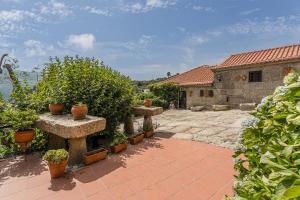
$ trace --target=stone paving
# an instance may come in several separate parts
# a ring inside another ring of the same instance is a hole
[[[117,155],[112,155],[102,161],[68,174],[61,178],[51,180],[46,163],[41,160],[38,154],[28,156],[26,162],[22,156],[15,159],[8,159],[0,162],[0,199],[3,200],[52,200],[65,199],[80,200],[84,199],[93,200],[219,200],[223,199],[225,195],[232,195],[233,176],[234,174],[232,157],[232,150],[219,147],[201,142],[168,138],[163,138],[158,135],[151,139],[147,139],[135,146],[129,146],[127,150]],[[172,115],[172,112],[167,112],[163,117]],[[181,124],[178,119],[175,123]],[[178,129],[180,126],[173,126]],[[163,136],[168,137],[165,133]]]
[[[237,140],[240,130],[242,121],[251,115],[246,111],[237,110],[219,111],[207,111],[193,112],[189,110],[167,110],[163,114],[153,117],[153,122],[159,123],[159,128],[155,131],[162,135],[168,135],[173,138],[193,140],[197,141],[201,141],[214,144],[218,146],[229,148],[233,149],[236,145]],[[137,126],[142,124],[142,119],[140,118],[135,120],[135,131],[139,127]]]

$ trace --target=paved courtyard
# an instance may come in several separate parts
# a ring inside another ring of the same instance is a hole
[[[172,139],[157,137],[148,139],[136,146],[131,146],[124,152],[120,154],[110,156],[106,159],[97,163],[68,174],[63,178],[51,180],[46,163],[41,160],[38,154],[28,157],[26,162],[23,157],[17,157],[17,159],[11,159],[0,162],[0,200],[28,200],[43,199],[56,200],[60,199],[64,200],[68,199],[77,200],[85,199],[94,200],[222,200],[225,194],[232,195],[233,176],[234,172],[233,167],[233,162],[231,158],[232,150],[205,143],[185,140]]]
[[[159,123],[159,127],[157,131],[160,135],[173,138],[193,140],[196,141],[201,141],[214,144],[218,146],[229,148],[233,149],[235,147],[239,132],[240,132],[241,124],[242,121],[250,116],[248,112],[239,110],[217,111],[219,112],[210,111],[192,112],[189,110],[167,110],[163,114],[153,117],[153,122]],[[136,131],[139,123],[140,126],[143,120],[144,119],[140,118],[136,120],[135,125]]]

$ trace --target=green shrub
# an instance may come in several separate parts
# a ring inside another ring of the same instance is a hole
[[[88,104],[89,114],[106,118],[107,122],[107,132],[113,132],[118,124],[124,120],[124,116],[131,108],[133,101],[133,94],[134,90],[130,79],[126,77],[106,66],[101,62],[93,58],[84,58],[76,56],[77,57],[65,57],[62,61],[58,58],[50,59],[50,63],[45,68],[42,74],[43,78],[37,85],[36,92],[33,96],[33,98],[38,111],[48,111],[48,104],[58,99],[64,103],[67,110],[70,110],[73,105],[79,102]]]
[[[20,110],[16,108],[15,108],[10,105],[5,108],[3,112],[0,113],[0,117],[1,121],[3,124],[11,126],[13,130],[17,131],[18,130],[26,130],[33,127],[34,121],[38,119],[38,117],[35,111],[30,109],[26,110]]]
[[[251,199],[255,200],[278,199],[299,199],[300,197],[300,104],[300,87],[299,74],[292,72],[284,79],[285,86],[281,86],[276,89],[273,95],[264,98],[253,114],[255,118],[247,121],[241,139],[241,143],[234,156],[236,160],[235,168],[238,173],[235,189],[235,195],[233,199]]]
[[[58,164],[62,162],[63,161],[65,161],[68,157],[68,152],[64,149],[59,149],[57,150],[49,150],[44,154],[43,159],[49,162],[49,163]]]
[[[144,93],[140,93],[136,95],[138,99],[142,100],[149,99],[153,99],[157,97],[151,92],[142,92]]]
[[[152,99],[152,104],[153,106],[162,107],[165,109],[168,109],[169,107],[169,103],[165,100],[162,99],[158,97],[156,97]]]
[[[172,102],[176,105],[177,105],[179,96],[179,92],[180,90],[179,86],[173,83],[156,83],[154,84],[148,86],[148,87],[153,94],[161,99],[165,101],[169,104]]]
[[[116,132],[113,137],[113,141],[111,142],[110,146],[113,146],[127,142],[127,136],[124,134],[120,132]]]

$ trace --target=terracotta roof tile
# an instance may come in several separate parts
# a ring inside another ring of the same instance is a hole
[[[281,61],[296,59],[300,59],[300,44],[294,44],[296,45],[291,45],[282,47],[274,48],[243,53],[232,55],[228,58],[221,64],[215,67],[216,68],[229,68],[239,66],[250,65],[254,64],[265,63]]]
[[[197,67],[181,74],[173,76],[161,82],[164,83],[171,82],[176,83],[182,86],[197,85],[203,85],[208,86],[212,85],[214,78],[214,74],[209,66],[206,65],[204,66]]]

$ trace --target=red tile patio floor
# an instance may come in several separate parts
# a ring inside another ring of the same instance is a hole
[[[218,147],[206,143],[155,137],[135,146],[131,146],[124,152],[120,154],[110,156],[106,159],[90,166],[82,168],[72,173],[67,174],[62,178],[51,180],[46,163],[42,161],[39,156],[28,156],[25,162],[22,157],[0,162],[0,200],[13,200],[18,199],[22,200],[47,199],[55,200],[60,199],[70,199],[75,200],[79,199],[112,200],[158,200],[162,199],[169,200],[203,200],[201,199],[218,200],[223,199],[225,194],[232,195],[233,176],[234,172],[233,167],[233,163],[231,158],[232,150]]]

